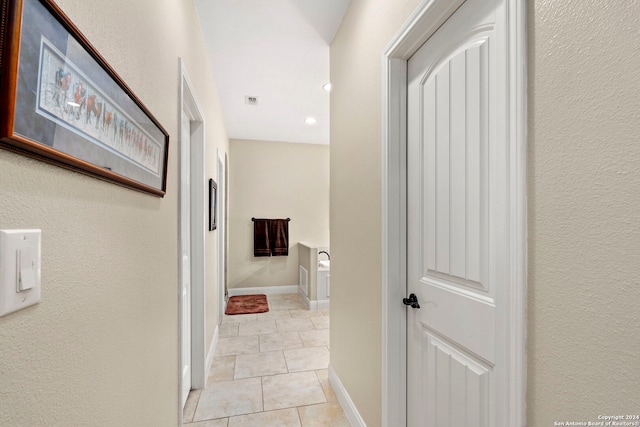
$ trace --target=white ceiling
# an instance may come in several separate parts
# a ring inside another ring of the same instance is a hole
[[[223,110],[225,124],[229,138],[324,144],[329,144],[329,93],[321,87],[329,81],[329,46],[349,5],[349,0],[195,0]],[[258,96],[258,106],[245,104],[245,96]],[[310,116],[317,118],[317,124],[307,125],[304,120]]]

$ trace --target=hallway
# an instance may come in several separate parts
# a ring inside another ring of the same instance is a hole
[[[245,315],[225,316],[221,325],[220,334],[207,385],[203,390],[192,390],[184,408],[184,425],[194,427],[284,426],[329,426],[333,427],[350,426],[328,380],[329,346],[329,310],[308,311],[297,294],[268,295],[270,311],[266,313]]]

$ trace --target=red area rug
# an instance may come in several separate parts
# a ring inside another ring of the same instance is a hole
[[[254,295],[246,295],[230,297],[225,312],[228,315],[247,314],[268,312],[269,310],[266,294],[256,294]]]

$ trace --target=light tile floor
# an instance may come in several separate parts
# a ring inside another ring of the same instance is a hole
[[[329,310],[310,311],[305,309],[302,301],[297,294],[268,295],[270,311],[266,313],[244,315],[224,316],[219,332],[219,340],[207,384],[203,390],[195,390],[190,393],[184,411],[184,425],[190,427],[321,427],[350,427],[349,423],[328,381],[329,345]]]

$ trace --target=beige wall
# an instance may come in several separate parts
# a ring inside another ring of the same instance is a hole
[[[640,230],[637,219],[640,208],[640,60],[639,3],[587,0],[576,3],[539,1],[529,5],[529,275],[529,357],[528,418],[530,427],[549,426],[556,420],[593,420],[600,414],[638,413],[640,397]]]
[[[547,427],[555,421],[597,420],[598,414],[637,413],[640,390],[640,342],[637,337],[640,330],[640,227],[636,224],[640,203],[640,127],[639,34],[636,16],[640,15],[638,2],[556,2],[528,1],[529,73],[529,236],[528,427]],[[380,266],[381,240],[380,194],[381,178],[381,52],[419,2],[415,0],[354,0],[331,47],[331,78],[333,86],[331,105],[331,234],[332,240],[331,363],[369,427],[381,425],[381,293]]]
[[[381,422],[381,198],[381,70],[382,51],[420,1],[416,0],[399,2],[395,0],[353,0],[331,47],[330,54],[332,90],[331,97],[331,304],[331,364],[369,427],[379,426]]]
[[[150,196],[8,152],[0,149],[0,229],[42,228],[42,304],[0,318],[0,426],[136,425],[175,426],[178,421],[178,302],[177,297],[178,151],[178,57],[182,56],[207,120],[207,159],[214,159],[215,147],[228,148],[215,86],[205,54],[194,8],[190,1],[174,0],[113,0],[106,2],[79,0],[56,0],[63,9],[171,134],[167,194],[163,199]],[[215,260],[214,233],[207,233],[207,247]],[[215,265],[210,267],[208,289],[215,289]],[[215,176],[215,162],[207,161],[207,175]],[[215,318],[215,303],[210,315]]]
[[[320,145],[244,140],[231,140],[230,147],[229,253],[229,288],[235,288],[298,285],[298,242],[328,246],[329,236],[329,146]],[[253,227],[252,218],[291,218],[289,225],[289,257],[253,257]]]

